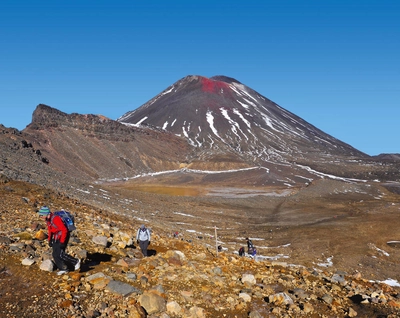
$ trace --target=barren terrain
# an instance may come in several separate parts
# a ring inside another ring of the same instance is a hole
[[[219,243],[233,253],[245,244],[245,238],[250,237],[258,248],[258,254],[290,263],[316,267],[318,263],[325,263],[328,258],[332,259],[332,267],[352,272],[360,271],[372,279],[382,280],[390,278],[400,281],[400,249],[394,244],[388,246],[387,242],[400,240],[400,196],[374,184],[361,184],[327,180],[319,180],[304,189],[288,189],[268,187],[243,187],[239,188],[225,187],[221,184],[217,187],[209,187],[199,184],[186,185],[186,187],[127,182],[106,184],[114,190],[126,196],[136,198],[133,209],[132,216],[139,219],[147,219],[149,224],[158,224],[171,231],[177,231],[199,240],[214,235],[214,229],[217,228]],[[146,206],[144,215],[141,206]]]
[[[203,318],[208,317],[397,317],[400,309],[400,235],[399,231],[400,197],[398,173],[399,161],[395,159],[356,158],[344,153],[340,158],[331,153],[309,152],[315,146],[311,138],[302,151],[293,162],[273,162],[267,152],[261,166],[240,152],[235,155],[228,149],[191,149],[183,139],[156,129],[129,127],[95,115],[68,115],[42,105],[35,110],[34,122],[23,132],[2,126],[0,137],[0,286],[0,317],[163,317]],[[83,260],[81,271],[61,277],[39,268],[48,255],[48,248],[44,239],[35,236],[45,228],[35,213],[44,203],[54,209],[66,208],[76,214],[77,230],[68,250]],[[148,225],[154,233],[151,245],[152,255],[148,258],[141,258],[137,247],[129,241],[142,223]],[[160,308],[155,314],[143,314],[144,302],[141,296],[155,291],[173,309]],[[245,237],[251,238],[257,249],[257,258],[238,257],[237,250],[246,244]],[[109,282],[127,283],[134,290],[126,295],[109,290]],[[89,276],[99,274],[105,277],[101,286],[91,284]],[[99,236],[107,241],[107,246],[99,247],[94,239]],[[255,276],[253,283],[243,282],[246,274]],[[276,302],[283,292],[287,303]],[[221,245],[222,253],[216,254],[216,245]]]
[[[312,309],[308,314],[302,310],[296,314],[300,317],[347,317],[355,311],[358,317],[396,317],[399,303],[391,301],[388,305],[371,306],[352,302],[350,296],[336,295],[334,305],[324,304],[322,292],[334,273],[344,273],[350,277],[363,277],[363,289],[380,292],[399,298],[398,287],[371,285],[370,281],[377,282],[392,279],[396,284],[400,279],[400,250],[396,244],[387,245],[388,241],[398,240],[398,217],[400,210],[400,197],[380,187],[323,180],[304,189],[253,188],[249,187],[207,187],[196,183],[185,187],[167,186],[160,179],[158,184],[118,182],[87,187],[86,191],[95,199],[92,205],[46,189],[21,182],[7,181],[2,185],[1,236],[14,240],[38,229],[37,210],[42,204],[49,204],[54,208],[65,208],[77,214],[77,240],[69,250],[77,252],[84,247],[89,251],[79,274],[64,278],[40,270],[35,264],[28,269],[20,263],[30,252],[9,252],[6,245],[1,244],[0,283],[2,287],[0,302],[1,316],[8,317],[96,317],[166,317],[157,315],[132,315],[138,298],[120,296],[95,290],[88,290],[88,283],[83,282],[90,275],[101,271],[118,278],[131,273],[148,277],[150,286],[154,288],[162,282],[169,300],[175,299],[188,305],[192,302],[205,309],[200,316],[192,315],[188,310],[180,316],[169,313],[169,317],[248,317],[250,312],[257,312],[263,317],[285,317],[285,312],[294,308],[265,301],[271,294],[284,291],[291,292],[300,286],[309,286],[317,298],[309,301]],[[178,277],[172,281],[163,277],[158,264],[168,250],[181,250],[195,265],[202,256],[205,268],[203,273],[211,273],[220,267],[234,278],[248,272],[261,279],[251,303],[235,302],[229,306],[211,292],[217,282],[222,295],[233,295],[243,288],[228,280],[220,286],[220,276],[211,276],[209,283],[200,283],[204,274],[194,274],[199,283],[185,283],[191,276],[185,266],[173,270],[169,277]],[[115,263],[129,250],[97,249],[88,239],[88,234],[100,230],[102,234],[111,235],[106,225],[134,235],[136,229],[142,222],[152,228],[154,238],[151,247],[154,255],[131,269],[120,269]],[[237,249],[245,244],[245,237],[250,237],[258,249],[258,259],[237,260]],[[314,269],[318,284],[301,283]],[[220,257],[216,256],[215,228],[218,234],[217,243],[224,249]],[[32,241],[23,241],[41,250],[43,245]],[[285,287],[286,277],[291,277],[292,288]],[[106,197],[107,204],[102,203],[103,208],[99,208],[100,196]],[[138,288],[145,287],[138,281],[129,283]],[[195,300],[182,295],[201,295]],[[178,231],[178,240],[172,237]]]

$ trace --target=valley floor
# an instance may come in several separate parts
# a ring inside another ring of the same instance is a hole
[[[105,317],[146,317],[132,314],[139,295],[124,297],[93,288],[87,280],[90,275],[101,272],[125,283],[127,274],[135,274],[139,279],[129,283],[144,292],[163,286],[168,302],[174,300],[184,308],[182,315],[168,313],[168,317],[194,317],[188,310],[205,309],[198,317],[248,317],[251,312],[258,312],[263,317],[284,317],[289,312],[298,317],[348,317],[357,312],[357,317],[396,317],[400,312],[400,253],[398,231],[400,207],[400,197],[380,188],[365,192],[366,188],[334,182],[289,192],[281,189],[270,189],[269,195],[253,195],[260,191],[234,189],[244,195],[232,197],[233,191],[229,189],[202,189],[195,195],[175,195],[140,190],[118,185],[103,185],[81,190],[93,197],[103,198],[91,204],[37,186],[11,181],[0,185],[1,201],[0,266],[0,315],[6,317],[95,317],[97,312]],[[40,222],[35,211],[43,204],[48,204],[55,209],[63,208],[76,212],[78,225],[77,237],[71,247],[72,253],[87,249],[88,255],[79,274],[62,277],[40,270],[37,263],[28,268],[20,263],[30,253],[42,255],[46,249],[45,245],[32,238]],[[96,235],[105,235],[117,242],[117,237],[125,233],[133,236],[137,227],[143,223],[152,228],[154,235],[151,246],[155,254],[132,267],[125,268],[116,264],[136,251],[130,247],[101,249],[93,245],[91,238]],[[245,246],[245,237],[250,237],[257,248],[257,261],[250,258],[239,258],[236,253],[240,246]],[[294,305],[277,304],[271,296],[285,293],[295,300]],[[254,275],[257,284],[243,284],[244,274]],[[308,294],[307,298],[292,294],[299,289]],[[252,299],[249,303],[237,295],[246,293]],[[361,304],[357,295],[367,296],[367,304]],[[21,251],[11,250],[20,243],[25,247]],[[215,245],[221,245],[222,251],[217,257]],[[148,317],[167,317],[166,314],[149,314]],[[172,251],[180,251],[186,258],[181,259]],[[149,281],[144,285],[140,277],[145,277]],[[337,277],[343,277],[345,282],[336,282]],[[27,246],[32,246],[35,251],[26,250]],[[381,300],[372,297],[381,294]]]

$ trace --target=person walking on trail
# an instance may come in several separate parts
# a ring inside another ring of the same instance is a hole
[[[254,250],[255,250],[254,246],[252,242],[249,238],[246,238],[248,250],[248,254],[251,255],[253,255]]]
[[[138,243],[144,257],[147,257],[147,250],[148,246],[150,243],[150,233],[149,229],[146,228],[145,225],[141,225],[137,232],[136,239],[137,243]]]
[[[61,217],[53,214],[47,206],[44,206],[39,209],[38,213],[41,218],[45,220],[47,225],[48,231],[48,242],[50,247],[52,247],[52,254],[54,261],[56,265],[59,270],[57,274],[60,275],[67,273],[71,270],[79,270],[81,261],[78,259],[73,257],[65,252],[69,240],[70,234],[68,230]]]

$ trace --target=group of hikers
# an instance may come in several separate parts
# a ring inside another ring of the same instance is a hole
[[[246,238],[247,245],[248,255],[255,257],[257,253],[256,249],[253,244],[251,240],[248,238]],[[244,247],[241,247],[239,250],[239,256],[243,256],[245,255],[245,251]]]
[[[70,231],[61,214],[57,212],[51,212],[49,207],[44,206],[39,209],[38,214],[46,223],[48,232],[48,243],[52,250],[52,255],[56,266],[58,270],[57,274],[62,275],[71,271],[76,271],[80,269],[81,264],[81,260],[66,253],[66,248],[70,238]],[[144,256],[148,257],[148,248],[151,238],[151,231],[143,225],[141,225],[136,234],[136,240]]]
[[[49,207],[43,205],[38,212],[39,216],[46,222],[48,231],[48,243],[52,250],[52,254],[55,264],[58,269],[58,276],[72,271],[76,271],[80,269],[81,264],[81,260],[66,253],[66,248],[70,238],[70,230],[60,212],[51,212]],[[151,239],[151,232],[145,225],[141,225],[136,234],[136,241],[144,257],[148,257],[148,249]],[[252,242],[249,238],[246,238],[248,254],[254,257],[257,252]],[[245,256],[245,250],[243,246],[239,250],[239,256]],[[222,247],[218,245],[218,250],[222,252]]]

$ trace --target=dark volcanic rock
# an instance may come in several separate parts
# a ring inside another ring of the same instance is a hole
[[[136,110],[127,113],[117,120],[121,122],[155,126],[185,137],[194,147],[210,149],[225,148],[227,152],[234,152],[243,156],[249,155],[260,164],[264,161],[274,160],[278,162],[283,162],[287,160],[296,160],[302,157],[310,158],[310,153],[315,160],[317,156],[348,157],[367,158],[367,155],[325,133],[248,87],[234,79],[222,76],[207,78],[200,76],[188,76],[177,82]]]

